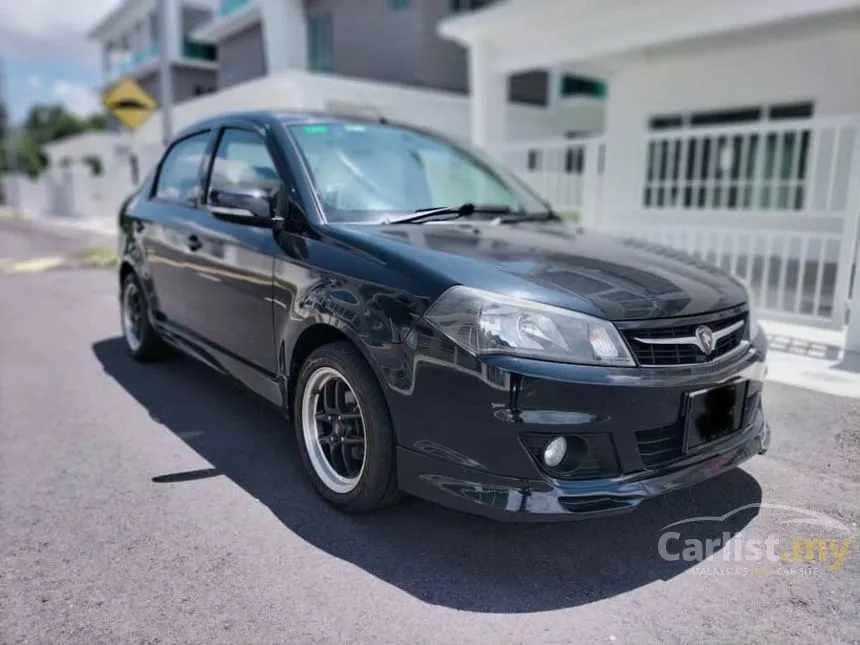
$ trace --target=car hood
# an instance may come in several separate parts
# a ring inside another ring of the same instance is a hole
[[[337,227],[363,249],[385,261],[395,258],[418,277],[423,271],[450,284],[460,284],[565,307],[617,321],[684,316],[717,311],[742,304],[748,299],[745,287],[723,270],[678,251],[638,240],[609,236],[559,223],[520,223],[515,225],[447,222],[388,226],[366,225],[342,225]]]

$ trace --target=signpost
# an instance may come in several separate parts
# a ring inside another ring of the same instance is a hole
[[[109,87],[102,95],[102,101],[104,106],[118,121],[131,130],[137,129],[158,107],[156,100],[135,81],[129,77],[124,77]]]

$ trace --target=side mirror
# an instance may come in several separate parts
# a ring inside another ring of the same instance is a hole
[[[276,228],[282,221],[275,213],[275,197],[258,188],[249,188],[237,187],[227,191],[218,189],[214,189],[209,192],[208,209],[217,219],[232,223],[262,228]]]

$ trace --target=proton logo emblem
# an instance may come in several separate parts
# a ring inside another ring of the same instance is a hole
[[[699,326],[695,331],[695,336],[698,342],[698,345],[705,355],[709,355],[715,350],[715,342],[712,330],[706,326]]]

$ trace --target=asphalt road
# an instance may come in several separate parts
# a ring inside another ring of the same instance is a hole
[[[860,498],[860,402],[769,383],[765,399],[775,437],[771,452],[717,479],[642,505],[635,513],[603,520],[556,525],[508,525],[459,514],[415,500],[367,517],[342,517],[319,500],[304,477],[292,437],[277,412],[187,358],[141,367],[127,358],[120,341],[115,277],[111,271],[61,268],[41,273],[4,274],[0,270],[0,643],[70,644],[445,643],[860,643],[860,555],[856,545]],[[737,540],[778,536],[782,550],[792,537],[833,535],[850,542],[837,571],[819,563],[722,560],[703,563],[661,560],[656,547],[664,526],[689,517],[721,515],[750,504],[725,520],[685,524],[683,537],[716,538],[729,530]],[[92,241],[0,220],[0,260],[69,252]],[[833,526],[785,523],[814,511],[827,515]]]

